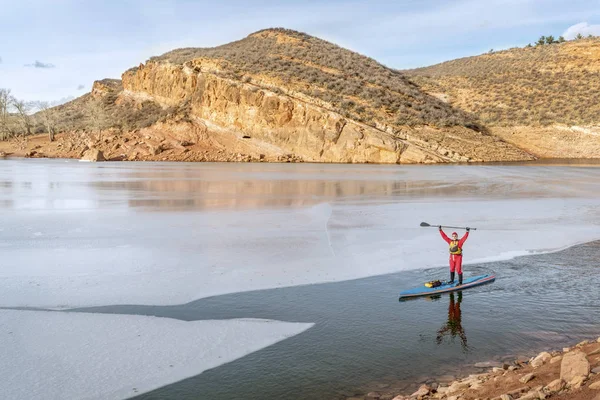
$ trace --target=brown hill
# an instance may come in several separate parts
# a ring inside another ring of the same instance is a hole
[[[450,104],[478,116],[482,123],[489,125],[511,126],[520,125],[549,125],[558,123],[572,125],[591,125],[600,123],[600,37],[503,51],[455,60],[428,67],[405,71],[424,91],[444,99]]]
[[[513,49],[450,61],[429,67],[403,71],[426,92],[443,100],[454,107],[477,116],[480,122],[486,126],[491,133],[539,157],[550,158],[600,158],[600,38],[590,38],[549,45]]]
[[[93,92],[55,110],[60,121],[72,121],[60,130],[79,131],[77,139],[71,133],[67,145],[71,155],[90,147],[100,148],[111,158],[142,159],[176,159],[195,160],[214,159],[213,154],[225,154],[224,159],[299,160],[321,162],[370,162],[393,163],[524,160],[533,158],[530,154],[489,133],[474,116],[424,92],[402,73],[386,67],[369,58],[305,34],[283,29],[267,29],[253,34],[239,41],[211,49],[178,49],[152,59],[123,73],[122,82],[107,80],[95,82]],[[109,142],[99,132],[108,130],[115,139]]]

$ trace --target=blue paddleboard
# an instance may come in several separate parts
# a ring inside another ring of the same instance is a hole
[[[425,287],[424,285],[420,287],[404,291],[400,293],[400,299],[407,298],[439,294],[462,290],[481,285],[495,281],[495,275],[486,274],[467,278],[463,280],[463,284],[459,286],[457,283],[449,284],[445,282],[440,286],[432,288]]]

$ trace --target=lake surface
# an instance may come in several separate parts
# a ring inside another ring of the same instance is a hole
[[[407,166],[287,164],[85,163],[61,160],[9,160],[0,162],[0,233],[4,262],[0,272],[0,307],[12,309],[49,309],[90,313],[155,316],[181,321],[228,320],[247,318],[315,324],[304,332],[200,373],[190,368],[159,389],[143,385],[133,373],[130,381],[143,399],[175,398],[188,399],[336,399],[389,387],[403,390],[434,375],[453,375],[474,370],[473,363],[503,357],[526,355],[600,335],[600,322],[595,316],[600,300],[597,278],[600,256],[600,165],[594,161],[569,165],[563,162],[501,165]],[[466,275],[496,272],[497,282],[439,298],[399,302],[397,293],[431,279],[446,279],[446,248],[435,229],[418,228],[421,221],[476,226],[465,246]],[[58,357],[77,357],[67,347]],[[231,342],[216,343],[225,353]],[[114,360],[132,364],[136,360]]]

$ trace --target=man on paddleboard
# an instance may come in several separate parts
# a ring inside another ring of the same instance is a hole
[[[437,226],[442,237],[449,245],[450,257],[449,261],[450,271],[450,283],[454,283],[455,271],[458,275],[458,285],[462,285],[463,280],[462,263],[462,248],[464,243],[467,239],[469,235],[470,228],[467,226],[465,235],[459,240],[456,232],[452,232],[452,239],[447,236],[443,231],[441,226]]]

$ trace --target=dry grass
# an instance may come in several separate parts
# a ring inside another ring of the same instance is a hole
[[[228,77],[249,82],[256,75],[267,76],[304,94],[327,102],[337,111],[350,118],[373,125],[378,121],[394,125],[466,126],[478,129],[477,120],[467,113],[456,109],[432,96],[426,94],[400,72],[386,67],[372,59],[342,48],[326,41],[298,32],[279,28],[260,31],[242,40],[214,48],[190,48],[178,49],[150,59],[150,61],[184,64],[198,58],[226,61],[230,67],[220,73]]]
[[[547,125],[557,123],[572,125],[582,125],[597,124],[600,119],[600,39],[594,38],[543,46],[509,50],[451,61],[429,67],[404,71],[412,80],[429,93],[447,94],[452,105],[470,113],[476,114],[484,124],[502,126],[525,125]]]

